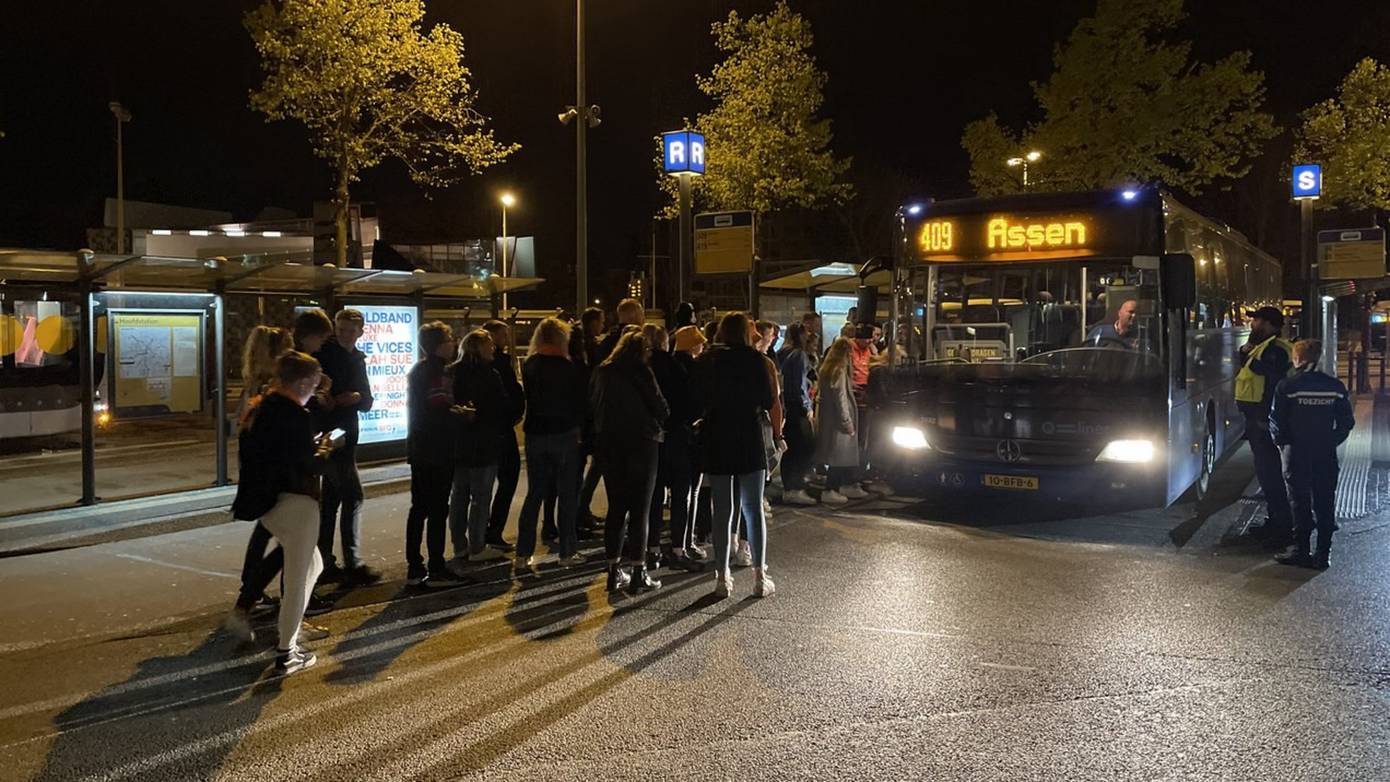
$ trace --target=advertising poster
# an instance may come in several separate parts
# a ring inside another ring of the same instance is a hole
[[[360,443],[364,444],[404,440],[407,435],[408,418],[407,397],[407,374],[417,358],[418,309],[413,306],[352,306],[364,315],[364,333],[357,346],[365,354],[367,374],[374,399],[373,409],[360,414]]]
[[[174,314],[115,312],[111,317],[115,347],[114,403],[117,410],[132,414],[192,413],[202,410],[203,369],[201,336],[203,325],[201,314]]]

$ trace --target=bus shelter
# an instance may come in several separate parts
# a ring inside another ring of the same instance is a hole
[[[873,270],[861,277],[861,266],[845,262],[817,263],[790,270],[761,282],[760,313],[778,322],[790,323],[797,319],[802,311],[810,310],[820,313],[826,344],[838,334],[847,320],[850,308],[857,306],[859,286],[870,286],[878,291],[878,302],[888,302],[892,273],[886,269]],[[888,318],[886,311],[879,311],[874,319],[885,324]]]
[[[317,306],[330,314],[347,305],[363,311],[367,326],[358,347],[366,354],[375,406],[362,414],[361,458],[365,461],[403,458],[407,422],[405,374],[416,359],[419,324],[437,318],[464,328],[476,318],[498,317],[501,294],[535,288],[542,279],[315,266],[307,253],[275,253],[209,258],[135,256],[0,249],[0,473],[7,487],[0,500],[0,515],[227,484],[235,481],[235,412],[242,398],[240,357],[246,334],[257,324],[289,327],[297,313]]]

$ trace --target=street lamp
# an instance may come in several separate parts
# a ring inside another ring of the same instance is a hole
[[[575,120],[576,136],[576,240],[577,305],[581,312],[588,297],[587,214],[587,130],[601,125],[601,112],[599,106],[589,104],[587,98],[585,68],[585,0],[576,0],[577,35],[576,40],[576,99],[574,105],[568,106],[556,116],[562,125],[568,125]]]
[[[515,204],[516,200],[513,194],[509,192],[503,192],[499,198],[501,204],[502,226],[502,276],[504,280],[509,277],[508,248],[507,209]],[[502,309],[506,310],[508,306],[508,297],[505,288],[502,299]]]
[[[1010,167],[1022,166],[1022,186],[1026,190],[1029,184],[1028,167],[1029,163],[1035,163],[1041,158],[1042,153],[1036,150],[1028,151],[1023,157],[1017,157],[1009,158],[1005,163]]]
[[[133,118],[131,114],[120,102],[112,101],[107,105],[116,120],[117,206],[117,254],[125,253],[124,244],[125,219],[124,202],[123,161],[123,139],[122,126]]]

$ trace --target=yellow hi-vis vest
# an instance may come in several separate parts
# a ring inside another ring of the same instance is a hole
[[[1259,344],[1248,353],[1245,363],[1239,371],[1235,379],[1235,398],[1237,402],[1251,402],[1258,403],[1263,400],[1266,380],[1265,376],[1250,369],[1250,364],[1259,358],[1268,346],[1275,344],[1284,349],[1291,360],[1288,376],[1295,374],[1292,365],[1292,344],[1278,335],[1269,338]]]

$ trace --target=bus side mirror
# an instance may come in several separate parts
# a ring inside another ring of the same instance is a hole
[[[1186,253],[1164,254],[1161,260],[1161,289],[1164,307],[1168,309],[1188,308],[1194,305],[1196,300],[1196,283],[1195,262],[1192,255]]]

